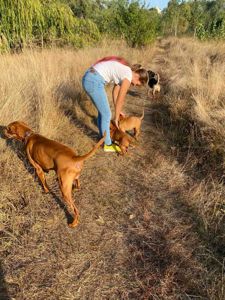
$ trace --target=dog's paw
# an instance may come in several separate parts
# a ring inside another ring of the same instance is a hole
[[[73,222],[68,224],[69,227],[72,228],[76,227],[79,223],[78,220],[77,220],[73,221]]]

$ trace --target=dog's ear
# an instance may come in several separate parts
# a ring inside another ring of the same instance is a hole
[[[149,79],[154,77],[156,74],[156,73],[151,70],[149,70],[147,71],[149,78]]]
[[[115,124],[114,124],[112,120],[110,122],[110,130],[115,130],[117,128]]]
[[[159,74],[157,73],[156,72],[154,78],[157,82],[156,83],[160,82],[159,81]]]
[[[120,113],[119,120],[119,121],[124,119],[125,117],[121,114]]]

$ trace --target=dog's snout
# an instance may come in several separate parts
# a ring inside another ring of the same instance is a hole
[[[6,133],[8,133],[9,129],[7,125],[3,130],[4,135]]]

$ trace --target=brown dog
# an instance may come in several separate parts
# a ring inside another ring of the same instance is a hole
[[[58,142],[49,139],[31,130],[25,122],[16,121],[9,124],[4,131],[5,136],[8,138],[13,138],[25,142],[26,152],[30,162],[35,169],[38,176],[41,181],[46,193],[49,192],[45,177],[44,171],[55,170],[56,174],[57,174],[63,198],[68,206],[72,210],[74,217],[74,221],[68,226],[75,227],[78,223],[79,212],[74,203],[72,197],[72,189],[73,183],[76,183],[77,187],[80,188],[79,177],[85,160],[92,156],[104,141],[105,139],[105,134],[99,141],[90,152],[82,156],[77,156],[75,152],[70,148]]]
[[[127,153],[129,145],[132,143],[133,143],[133,141],[132,137],[127,134],[123,132],[111,121],[110,124],[110,136],[112,140],[113,141],[118,142],[119,146],[121,149],[121,154],[123,154]]]
[[[124,132],[131,130],[134,130],[134,137],[137,138],[140,133],[141,124],[144,117],[144,109],[143,111],[143,115],[142,113],[141,117],[132,116],[122,117],[120,114],[119,127],[123,133]]]

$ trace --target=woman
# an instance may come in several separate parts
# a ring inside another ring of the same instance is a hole
[[[82,79],[82,84],[84,89],[91,99],[98,111],[98,116],[97,123],[101,138],[106,130],[106,137],[104,147],[104,152],[119,152],[121,151],[120,147],[112,143],[110,136],[110,128],[111,112],[105,88],[105,85],[113,81],[114,85],[112,95],[115,108],[115,113],[114,122],[118,128],[118,121],[120,116],[127,92],[131,84],[136,86],[140,86],[146,84],[148,80],[148,74],[146,70],[139,65],[130,66],[126,60],[120,57],[110,56],[99,60],[90,68],[86,72]]]

